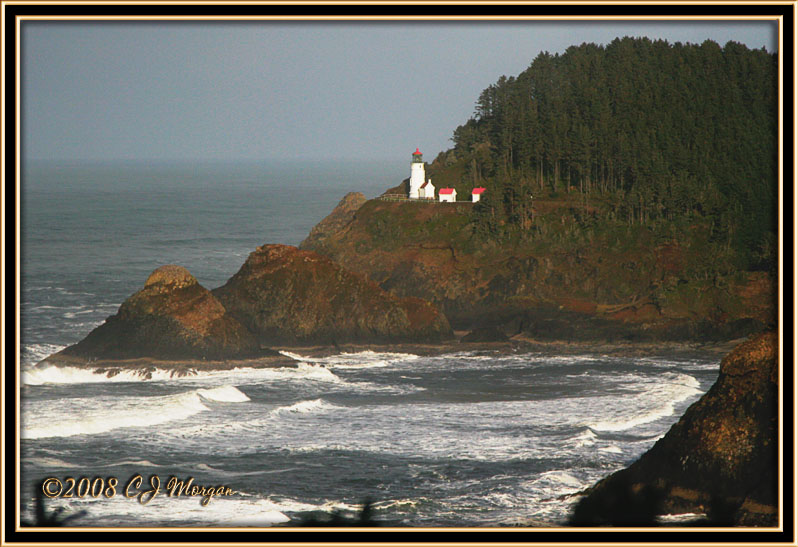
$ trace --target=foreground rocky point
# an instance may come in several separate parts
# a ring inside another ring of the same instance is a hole
[[[669,432],[635,463],[597,483],[575,507],[571,524],[592,526],[653,524],[656,514],[706,513],[709,523],[717,525],[754,526],[778,526],[778,362],[778,340],[775,332],[763,334],[743,343],[722,360],[718,380],[703,397],[691,406]]]

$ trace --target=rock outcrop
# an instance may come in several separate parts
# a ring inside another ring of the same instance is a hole
[[[646,524],[628,521],[631,514],[645,520],[639,510],[647,508],[649,514],[707,513],[711,523],[722,525],[773,526],[778,525],[777,420],[778,398],[778,341],[775,333],[766,333],[743,343],[722,360],[718,380],[705,395],[688,409],[678,423],[635,463],[596,484],[575,507],[572,524],[583,525]]]
[[[453,336],[447,318],[433,306],[419,298],[401,298],[388,293],[361,275],[348,271],[324,256],[285,245],[265,245],[252,252],[242,267],[225,285],[212,292],[231,314],[256,335],[261,344],[284,346],[345,343],[376,343],[437,341]]]
[[[496,327],[486,327],[475,329],[462,337],[460,341],[464,343],[504,342],[508,341],[508,338],[505,333]]]
[[[117,312],[78,343],[68,347],[51,358],[61,356],[99,360],[135,359],[139,358],[216,360],[253,357],[261,354],[256,338],[224,309],[221,303],[182,266],[168,265],[157,268],[148,278],[143,288],[124,301]]]
[[[358,192],[350,192],[344,196],[332,212],[316,225],[310,232],[303,244],[307,247],[322,247],[326,241],[327,234],[335,233],[341,230],[353,219],[356,211],[367,201],[363,193]]]

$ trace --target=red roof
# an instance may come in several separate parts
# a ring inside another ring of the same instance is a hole
[[[418,146],[416,150],[413,154],[414,155],[419,155],[422,153],[419,150]]]
[[[487,189],[483,187],[477,187],[479,188],[475,188],[472,190],[472,194],[481,194]]]
[[[454,189],[452,188],[444,188],[440,190],[439,189],[439,194],[444,194],[444,195],[448,194],[452,194],[454,191]]]

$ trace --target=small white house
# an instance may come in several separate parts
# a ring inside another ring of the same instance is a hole
[[[483,187],[477,187],[479,188],[474,188],[472,191],[472,202],[475,203],[480,201],[481,197],[481,195],[485,192],[485,188]]]
[[[452,188],[442,188],[439,192],[439,202],[456,202],[456,189]]]
[[[435,199],[435,186],[431,183],[431,179],[428,179],[419,189],[419,199]]]

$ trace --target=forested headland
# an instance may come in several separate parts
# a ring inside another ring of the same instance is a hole
[[[436,188],[455,187],[461,200],[475,187],[487,188],[479,204],[450,204],[347,200],[301,244],[364,274],[396,295],[421,297],[440,307],[456,330],[498,325],[509,335],[525,333],[535,338],[732,338],[773,326],[776,308],[778,171],[778,68],[776,54],[734,43],[673,44],[641,38],[618,38],[607,45],[581,44],[559,54],[539,53],[523,73],[501,78],[479,94],[473,116],[453,131],[453,148],[439,154],[426,168]],[[387,193],[406,192],[407,181]]]

